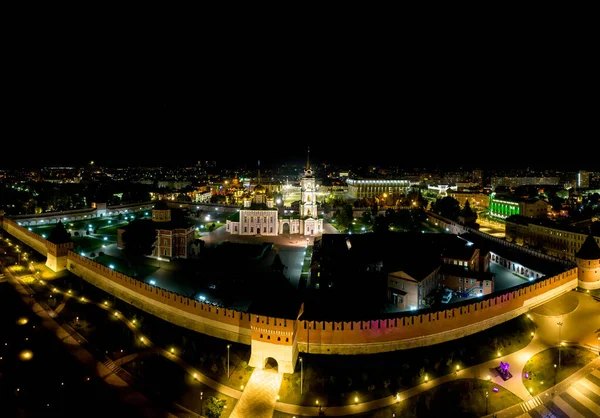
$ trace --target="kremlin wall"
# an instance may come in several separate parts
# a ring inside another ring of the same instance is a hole
[[[130,304],[177,325],[219,338],[251,345],[250,366],[262,368],[270,356],[278,362],[279,372],[290,373],[294,371],[299,352],[322,354],[359,354],[376,353],[435,344],[473,334],[516,317],[549,300],[578,286],[578,268],[572,268],[552,277],[545,277],[507,290],[452,306],[447,309],[405,312],[383,319],[346,322],[310,321],[269,317],[217,307],[194,300],[132,278],[111,269],[72,251],[72,243],[57,246],[6,218],[1,218],[4,230],[48,258],[47,265],[55,271],[66,269],[84,280]]]

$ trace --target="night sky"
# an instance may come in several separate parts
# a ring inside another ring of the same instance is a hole
[[[597,109],[590,104],[590,69],[573,60],[572,66],[551,65],[525,53],[501,56],[486,53],[476,57],[465,53],[430,56],[423,51],[409,56],[389,56],[379,50],[355,57],[350,50],[328,54],[321,50],[308,61],[289,52],[255,51],[240,47],[231,51],[169,49],[163,44],[142,47],[131,40],[113,49],[99,41],[90,45],[38,45],[36,50],[19,51],[9,65],[10,73],[3,97],[5,111],[0,166],[81,164],[93,159],[100,164],[168,163],[185,165],[200,160],[216,160],[219,164],[261,161],[263,165],[304,161],[309,144],[313,160],[344,164],[399,164],[408,167],[430,166],[543,167],[598,169]],[[580,147],[587,142],[596,152],[580,152]]]

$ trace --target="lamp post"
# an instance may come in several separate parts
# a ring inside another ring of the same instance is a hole
[[[229,357],[230,349],[231,344],[227,344],[227,375],[229,380],[230,374],[229,361],[230,355]]]
[[[202,417],[203,413],[203,393],[201,390],[200,394],[201,406],[201,412],[200,414]]]
[[[488,412],[488,392],[486,389],[485,396],[485,413],[487,416]]]
[[[300,360],[301,370],[301,396],[303,393],[303,360],[301,356],[299,359]]]
[[[561,348],[562,344],[561,340],[560,333],[563,323],[564,322],[557,322],[558,328],[558,340],[559,344],[558,351],[558,369],[560,368],[561,360]]]

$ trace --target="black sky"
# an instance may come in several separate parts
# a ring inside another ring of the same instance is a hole
[[[136,38],[117,43],[96,39],[84,44],[70,40],[57,44],[41,41],[33,49],[15,50],[7,65],[10,73],[3,94],[5,126],[0,166],[83,163],[89,160],[122,164],[154,163],[187,164],[194,161],[207,160],[271,164],[302,161],[310,144],[314,160],[345,164],[398,164],[406,166],[552,166],[558,168],[598,168],[597,96],[598,81],[587,58],[567,50],[498,47],[492,50],[472,50],[441,44],[432,49],[404,48],[393,50],[382,47],[325,45],[313,50],[284,50],[239,43],[229,49],[197,44],[195,50]],[[587,144],[589,152],[580,152],[582,144]]]

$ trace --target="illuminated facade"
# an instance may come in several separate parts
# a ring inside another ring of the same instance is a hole
[[[318,206],[316,200],[316,186],[314,174],[310,166],[309,157],[307,163],[301,183],[301,198],[299,215],[279,216],[277,208],[274,206],[273,197],[267,195],[265,187],[259,184],[254,187],[252,196],[245,196],[243,207],[235,214],[226,221],[226,231],[232,234],[241,235],[269,235],[288,234],[319,235],[323,233],[323,221],[322,216],[318,214]]]
[[[560,185],[561,183],[559,177],[491,177],[491,184],[493,191],[498,186],[502,186],[514,188],[519,186],[526,185]]]
[[[551,221],[537,220],[521,216],[517,216],[512,218],[506,219],[506,239],[520,245],[542,249],[549,255],[568,260],[575,261],[575,254],[581,247],[585,241],[587,236],[585,232],[581,231],[561,229],[558,225]],[[600,243],[600,237],[595,237],[596,242]]]
[[[552,206],[540,199],[516,199],[509,196],[497,197],[495,193],[490,194],[489,209],[489,214],[495,217],[504,219],[512,215],[521,215],[536,218],[546,218]]]
[[[150,222],[156,233],[156,239],[152,253],[152,257],[169,260],[179,258],[187,258],[198,253],[198,248],[194,245],[195,235],[195,226],[188,224],[184,219],[172,219],[171,210],[165,201],[161,200],[157,202],[152,210],[152,221],[143,221]],[[128,227],[126,226],[117,230],[117,248],[123,249],[124,245],[122,236]]]
[[[350,196],[357,199],[379,197],[386,193],[389,195],[394,194],[405,194],[410,186],[414,184],[418,184],[418,182],[411,182],[408,180],[386,179],[352,179],[348,178],[346,182],[348,186],[348,192]]]

